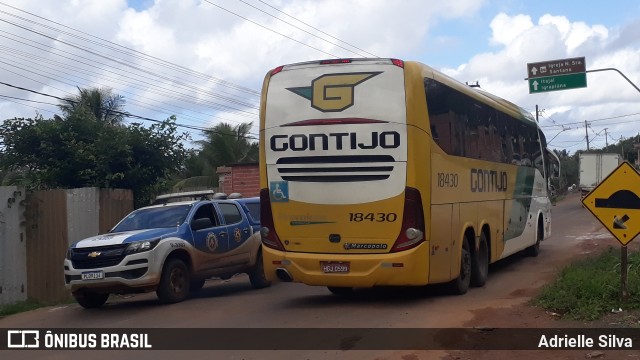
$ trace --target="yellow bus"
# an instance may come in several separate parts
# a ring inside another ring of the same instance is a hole
[[[260,118],[261,229],[265,274],[268,279],[326,286],[335,294],[345,294],[355,287],[390,286],[416,286],[446,282],[452,293],[464,294],[470,286],[483,286],[487,278],[489,264],[523,250],[534,256],[538,255],[540,242],[550,236],[551,208],[548,179],[559,170],[559,160],[547,149],[544,136],[531,114],[512,103],[474,87],[463,84],[430,67],[417,62],[378,58],[374,59],[338,59],[299,63],[277,67],[266,75],[262,90]]]

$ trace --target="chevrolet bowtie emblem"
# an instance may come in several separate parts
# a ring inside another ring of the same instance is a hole
[[[89,252],[88,257],[94,258],[99,256],[102,254],[99,252],[95,251],[90,253]]]

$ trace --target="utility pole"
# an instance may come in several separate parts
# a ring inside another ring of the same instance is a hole
[[[536,103],[536,122],[539,123],[539,113],[538,106]]]
[[[591,150],[589,148],[589,141],[588,128],[588,124],[586,120],[585,121],[585,129],[587,145],[587,151]]]
[[[607,129],[609,128],[604,128],[605,136],[606,147],[608,147],[608,138]]]

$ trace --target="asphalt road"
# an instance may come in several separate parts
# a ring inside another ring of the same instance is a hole
[[[287,283],[279,283],[265,289],[253,290],[246,276],[240,274],[228,281],[209,280],[201,292],[184,302],[165,306],[158,304],[154,293],[112,298],[103,308],[87,311],[76,304],[44,308],[0,319],[0,328],[66,328],[70,329],[99,328],[287,328],[299,329],[301,335],[309,328],[440,328],[461,327],[485,308],[505,308],[528,301],[542,285],[549,281],[560,268],[582,251],[581,242],[611,238],[593,216],[583,209],[575,195],[571,195],[553,208],[552,237],[542,243],[540,255],[534,259],[518,254],[491,266],[488,283],[483,288],[472,288],[465,296],[450,296],[443,293],[438,287],[363,289],[348,297],[333,296],[326,288]],[[426,359],[437,359],[445,355],[446,351],[431,351],[408,355],[405,350],[376,350],[358,351],[336,350],[291,350],[267,351],[263,350],[169,351],[140,350],[132,351],[45,350],[31,351],[15,350],[0,354],[1,359],[56,359],[89,358],[93,360],[118,358],[155,359],[185,358],[194,359],[401,359],[405,360]],[[185,342],[199,330],[182,334]],[[274,332],[262,334],[266,337],[284,335]]]

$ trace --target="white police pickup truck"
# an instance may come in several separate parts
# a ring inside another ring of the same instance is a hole
[[[69,247],[64,262],[64,276],[66,288],[71,291],[77,302],[85,308],[95,308],[103,305],[111,293],[130,293],[154,291],[162,303],[174,303],[186,299],[190,291],[196,291],[203,287],[205,279],[213,277],[227,279],[238,273],[247,273],[253,288],[261,288],[271,285],[264,276],[259,232],[255,231],[255,221],[259,222],[259,214],[249,214],[250,209],[259,209],[259,198],[249,198],[240,200],[226,199],[209,199],[168,202],[176,198],[202,197],[200,193],[183,193],[162,196],[155,200],[160,203],[133,211],[123,219],[108,233],[79,241]]]

